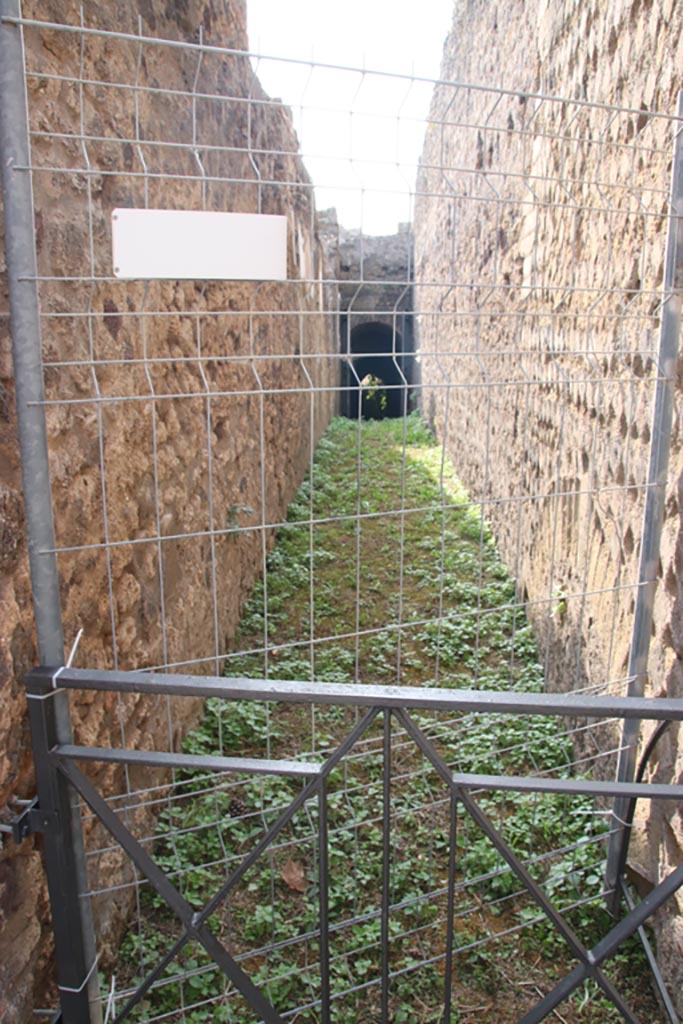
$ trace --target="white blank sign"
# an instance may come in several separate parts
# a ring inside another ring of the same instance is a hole
[[[261,280],[286,280],[287,248],[286,236],[287,222],[286,216],[219,212],[118,208],[112,214],[113,269],[116,277],[128,279]]]

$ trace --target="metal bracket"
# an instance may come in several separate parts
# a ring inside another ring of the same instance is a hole
[[[36,795],[10,823],[13,838],[17,845],[34,833],[47,831],[54,824],[55,814],[41,811]]]

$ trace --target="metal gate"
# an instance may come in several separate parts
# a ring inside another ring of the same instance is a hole
[[[656,729],[636,770],[641,721],[680,722],[682,702],[644,697],[664,506],[680,313],[681,117],[553,97],[291,61],[301,80],[300,118],[335,127],[347,151],[309,154],[318,187],[358,193],[359,229],[348,237],[332,217],[320,219],[289,111],[262,91],[257,71],[269,59],[232,46],[157,37],[98,8],[98,24],[24,16],[12,0],[1,8],[3,194],[17,400],[32,583],[41,665],[26,680],[39,797],[16,831],[42,830],[52,910],[62,1020],[228,1020],[460,1020],[458,979],[477,972],[476,952],[550,924],[578,965],[525,994],[517,1019],[540,1022],[589,978],[627,1021],[639,1020],[601,965],[640,928],[669,1021],[677,1019],[641,927],[683,882],[680,866],[599,939],[586,943],[569,920],[581,908],[607,905],[615,916],[630,896],[623,876],[636,799],[681,800],[681,785],[642,782]],[[287,273],[283,281],[125,280],[110,251],[114,211],[140,208],[287,217]],[[412,225],[381,247],[363,231],[368,204],[391,190],[403,196]],[[635,281],[615,278],[620,237],[642,242]],[[419,171],[403,157],[403,134],[425,124],[431,133]],[[589,270],[576,239],[592,231],[603,240],[607,270]],[[569,273],[543,262],[553,236],[573,247]],[[361,148],[388,125],[395,156],[368,159]],[[395,496],[378,491],[383,445]],[[347,460],[353,469],[351,491],[331,471]],[[300,589],[278,585],[283,559]],[[385,435],[366,425],[385,416],[396,425]],[[67,660],[63,635],[82,637]],[[206,809],[198,821],[183,816],[188,804]],[[578,813],[589,823],[580,839],[572,828]],[[320,101],[329,80],[339,100]],[[566,169],[568,152],[586,176]]]

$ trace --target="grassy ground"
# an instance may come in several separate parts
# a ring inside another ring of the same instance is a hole
[[[515,602],[515,584],[499,557],[491,534],[421,420],[413,417],[364,423],[335,420],[318,447],[313,472],[301,487],[268,560],[268,572],[247,603],[225,674],[316,681],[541,690],[543,675],[533,634]],[[516,1021],[574,963],[562,940],[542,920],[485,836],[459,815],[452,1024]],[[403,732],[393,729],[390,899],[391,1020],[401,1024],[443,1020],[444,950],[450,807],[446,790]],[[317,864],[319,856],[315,805],[305,805],[241,882],[211,924],[281,1012],[299,1006],[296,1022],[318,1022],[319,973]],[[340,1024],[379,1020],[382,778],[381,724],[372,728],[329,779],[329,844],[333,1019]],[[154,854],[190,902],[200,908],[302,786],[285,778],[228,777],[215,788],[203,776],[183,776],[160,822]],[[489,794],[477,798],[509,843],[561,906],[588,946],[610,926],[600,902],[604,825],[588,799]],[[186,751],[305,758],[333,750],[358,719],[353,709],[318,707],[314,709],[210,700],[201,726],[184,742]],[[415,716],[447,762],[463,771],[572,774],[572,741],[555,719]],[[137,1017],[249,1023],[255,1019],[200,950],[189,945]],[[123,946],[121,985],[134,984],[168,947],[178,928],[156,895],[143,891],[139,919]],[[607,971],[627,993],[645,1021],[659,1021],[638,946],[631,943]],[[600,1024],[622,1019],[590,983],[560,1008],[559,1020]]]

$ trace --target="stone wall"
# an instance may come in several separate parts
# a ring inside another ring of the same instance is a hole
[[[26,42],[33,157],[34,177],[39,274],[72,279],[40,283],[46,399],[74,401],[46,409],[58,546],[79,548],[58,556],[66,643],[84,628],[76,665],[126,668],[187,663],[190,671],[216,672],[263,560],[262,531],[236,532],[233,528],[280,521],[307,468],[310,451],[334,410],[334,390],[308,395],[309,381],[299,360],[263,358],[252,365],[224,358],[337,352],[336,322],[324,314],[322,255],[310,181],[300,158],[289,111],[278,102],[268,103],[247,58],[196,53],[91,36],[82,45],[79,35],[28,28]],[[110,215],[116,205],[285,213],[288,220],[288,282],[278,284],[165,282],[143,285],[111,280]],[[21,678],[37,659],[23,519],[4,266],[0,266],[0,453],[3,471],[0,489],[0,807],[33,793],[31,762]],[[30,840],[16,848],[6,841],[0,857],[0,1017],[7,1023],[31,1019],[31,1008],[55,996],[44,988],[51,967],[49,914],[37,842]],[[137,4],[96,1],[84,8],[87,26],[132,33],[152,36],[204,42],[246,49],[244,0],[146,0]],[[169,737],[166,713],[149,701],[100,699],[87,694],[73,702],[76,731],[81,743],[153,746],[177,741],[199,710],[196,704],[175,710]],[[79,4],[70,0],[25,1],[24,16],[79,24]],[[109,902],[98,907],[103,933],[116,938],[127,907]],[[333,386],[337,361],[312,358],[307,366],[315,386]],[[137,84],[143,91],[92,84],[79,90],[78,80]],[[117,774],[102,772],[96,781],[105,788],[121,784]],[[76,138],[82,117],[89,141],[84,149]],[[207,180],[202,185],[193,148],[198,150]],[[105,867],[110,881],[119,868],[110,858]],[[212,546],[209,529],[223,530]]]
[[[354,326],[363,314],[368,314],[391,325],[392,312],[410,310],[412,306],[412,236],[410,224],[402,224],[397,234],[386,236],[367,236],[356,230],[350,230],[340,227],[339,234],[339,257],[340,309],[354,316]]]
[[[474,500],[482,501],[537,631],[550,685],[565,689],[625,678],[635,593],[650,427],[673,128],[652,112],[675,113],[683,52],[683,8],[672,2],[578,2],[457,0],[440,76],[461,86],[435,89],[419,178],[415,220],[416,305],[425,407]],[[679,424],[676,418],[652,645],[649,693],[683,695],[683,624],[681,494],[683,462]],[[681,809],[642,804],[632,851],[633,868],[647,885],[680,863],[683,848]],[[656,920],[660,958],[683,1011],[683,898],[679,895]],[[683,762],[677,725],[658,743],[650,773],[656,779],[680,778]],[[577,106],[576,99],[631,108],[632,113]],[[468,89],[465,82],[506,87],[503,93]],[[563,96],[568,102],[554,104],[547,95]]]

